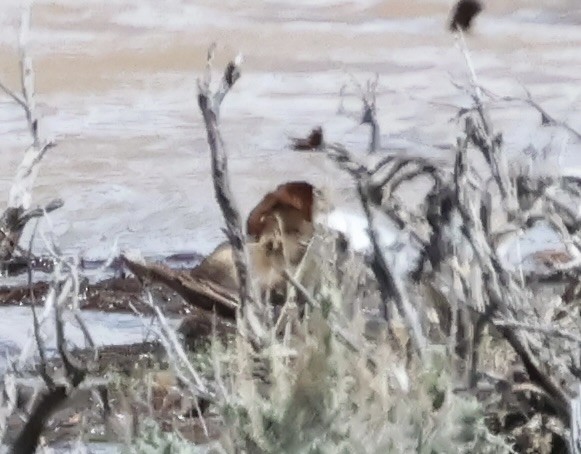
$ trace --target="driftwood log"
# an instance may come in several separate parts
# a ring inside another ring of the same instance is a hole
[[[143,282],[159,282],[169,287],[178,293],[190,304],[208,311],[213,311],[226,318],[234,319],[238,306],[238,297],[236,288],[228,287],[215,280],[199,277],[192,273],[173,269],[160,264],[148,264],[130,259],[126,256],[121,256],[126,267]]]

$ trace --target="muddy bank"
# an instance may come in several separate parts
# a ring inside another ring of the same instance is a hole
[[[144,288],[136,278],[129,277],[125,278],[109,278],[93,284],[84,283],[79,300],[81,310],[96,310],[106,312],[132,313],[136,312],[147,315],[153,314],[152,308],[144,302]],[[45,282],[35,282],[31,287],[27,285],[9,286],[0,286],[0,306],[30,306],[34,303],[41,307],[49,289],[49,284]],[[162,304],[164,312],[169,314],[184,315],[192,313],[192,306],[185,303],[181,297],[174,292],[161,285],[153,285],[150,289],[154,297]]]
[[[127,275],[119,259],[114,259],[111,263],[84,261],[80,261],[79,268],[82,276],[79,302],[82,310],[96,310],[106,312],[132,313],[137,312],[141,314],[149,315],[153,313],[151,307],[144,303],[144,288],[140,281],[134,277]],[[27,266],[24,262],[17,267],[12,268],[12,278],[17,277],[12,283],[0,285],[0,307],[11,306],[29,306],[34,303],[41,307],[48,291],[50,275],[48,275],[52,268],[51,260],[47,258],[37,258],[33,263],[35,276],[39,276],[30,287],[26,280]],[[173,315],[185,315],[192,314],[193,306],[189,305],[175,292],[165,286],[154,283],[148,286],[156,302],[161,305],[165,313]],[[177,254],[162,258],[153,258],[147,260],[157,263],[162,263],[175,270],[191,271],[202,259],[201,255],[189,253],[187,254]]]
[[[76,360],[87,367],[91,373],[101,375],[113,372],[132,376],[139,372],[157,368],[162,369],[168,369],[167,355],[163,345],[157,340],[117,345],[101,345],[94,348],[80,348],[73,350],[72,354]],[[195,353],[206,348],[214,335],[222,342],[227,342],[230,336],[234,334],[236,329],[234,323],[217,318],[214,325],[211,316],[203,311],[197,311],[196,315],[190,315],[182,319],[177,330],[179,339],[188,352]],[[48,367],[53,370],[62,368],[62,360],[58,357],[49,359]],[[26,373],[38,373],[38,364],[33,367]]]

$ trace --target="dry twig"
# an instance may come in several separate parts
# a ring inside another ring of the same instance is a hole
[[[344,97],[346,85],[342,86],[339,93],[340,103],[338,110],[339,114],[355,120],[362,124],[370,124],[370,136],[368,148],[368,153],[373,153],[379,149],[380,145],[380,128],[377,119],[377,110],[376,106],[377,90],[379,75],[375,74],[375,79],[367,81],[365,89],[351,73],[347,72],[356,88],[363,105],[361,115],[359,116],[349,112],[344,108]]]
[[[19,38],[22,97],[16,94],[3,84],[0,84],[0,89],[9,96],[23,108],[33,143],[25,152],[23,159],[17,170],[13,185],[10,190],[7,208],[0,218],[0,263],[4,263],[10,260],[13,256],[25,226],[31,219],[40,217],[61,207],[63,203],[60,199],[53,200],[43,208],[30,209],[33,188],[39,169],[40,163],[46,152],[55,146],[52,141],[45,141],[40,138],[38,130],[38,119],[36,114],[35,103],[34,73],[31,60],[27,53],[28,38],[30,23],[30,9],[27,7],[22,17],[20,39]]]
[[[45,428],[47,422],[54,412],[58,410],[82,384],[87,375],[87,370],[84,366],[77,364],[75,359],[71,357],[66,344],[64,329],[64,323],[62,317],[63,306],[70,297],[72,287],[70,274],[63,280],[58,279],[58,274],[53,280],[46,304],[54,309],[54,320],[56,331],[57,348],[64,368],[66,383],[58,383],[48,374],[44,345],[41,339],[39,324],[35,314],[34,318],[35,322],[34,326],[35,336],[40,356],[40,365],[41,375],[47,388],[35,405],[26,423],[19,433],[11,449],[12,454],[33,454],[36,450],[41,435]],[[49,303],[49,298],[53,303]]]
[[[208,52],[206,73],[203,81],[198,80],[198,103],[203,116],[207,132],[208,143],[211,153],[212,173],[216,198],[221,209],[227,225],[226,234],[232,246],[239,285],[239,315],[244,315],[244,325],[238,324],[239,328],[247,328],[248,334],[252,333],[252,341],[255,346],[259,345],[264,337],[264,332],[261,327],[262,323],[266,322],[265,312],[254,288],[253,282],[249,274],[248,255],[240,214],[235,204],[228,174],[228,161],[223,139],[219,127],[219,115],[221,103],[240,76],[240,65],[243,59],[240,55],[226,67],[217,92],[212,93],[210,87],[213,55],[215,46],[213,44]]]

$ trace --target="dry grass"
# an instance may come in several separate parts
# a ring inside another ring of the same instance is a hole
[[[332,285],[333,275],[322,275],[324,283],[314,295],[317,306],[307,309],[307,315],[301,320],[289,316],[282,337],[275,337],[267,349],[257,355],[241,337],[233,347],[218,356],[226,375],[224,393],[218,406],[225,419],[226,430],[219,441],[224,452],[370,452],[501,452],[502,440],[491,435],[484,425],[484,408],[473,398],[458,397],[453,391],[454,377],[450,376],[451,365],[450,358],[442,346],[430,345],[422,362],[416,358],[406,364],[406,352],[380,336],[371,339],[364,320],[359,314],[352,319],[346,318],[344,307],[353,303],[344,301],[342,289]],[[322,257],[330,264],[337,257]]]

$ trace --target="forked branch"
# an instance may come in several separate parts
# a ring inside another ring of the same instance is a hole
[[[54,200],[44,208],[30,209],[33,188],[39,169],[40,163],[47,151],[54,146],[54,142],[42,140],[39,134],[38,119],[35,107],[35,94],[34,73],[31,59],[27,53],[27,44],[30,25],[30,9],[26,9],[22,17],[20,39],[19,39],[21,79],[21,97],[0,82],[0,89],[16,102],[24,111],[32,141],[31,146],[26,150],[23,158],[17,170],[15,178],[9,194],[8,206],[0,218],[0,263],[10,260],[18,248],[18,244],[25,226],[33,218],[42,216],[46,212],[50,212],[62,206],[62,200]]]
[[[32,454],[36,451],[42,434],[50,417],[63,406],[84,381],[87,376],[88,371],[83,365],[77,364],[75,359],[70,354],[66,345],[62,307],[71,296],[71,290],[73,286],[71,282],[72,277],[70,273],[62,280],[57,279],[55,274],[55,278],[52,283],[47,299],[46,304],[53,307],[56,333],[57,350],[62,361],[65,379],[64,383],[58,382],[48,374],[47,360],[44,343],[41,336],[39,322],[36,316],[36,312],[33,312],[34,324],[34,334],[39,352],[41,376],[46,386],[46,390],[41,394],[25,424],[17,436],[10,451],[13,454]]]
[[[225,232],[232,247],[235,265],[239,286],[239,298],[238,317],[243,322],[238,324],[244,335],[249,335],[253,346],[257,347],[262,343],[264,334],[261,324],[266,320],[250,276],[248,254],[241,217],[234,198],[230,183],[228,172],[228,161],[224,143],[219,126],[219,114],[222,101],[239,78],[242,59],[240,55],[227,65],[217,91],[213,94],[210,88],[213,55],[215,46],[213,45],[208,52],[205,78],[203,82],[198,79],[198,103],[203,116],[207,132],[207,138],[211,154],[212,174],[216,198],[226,222],[226,228]]]
[[[203,116],[207,132],[207,138],[210,149],[213,181],[216,197],[226,223],[226,233],[233,248],[236,269],[240,286],[239,296],[241,310],[249,301],[254,300],[248,268],[248,256],[240,214],[235,204],[228,174],[228,161],[222,136],[219,127],[219,114],[222,101],[240,76],[241,56],[229,63],[226,68],[217,91],[213,94],[210,87],[212,64],[215,46],[213,44],[208,51],[206,73],[203,81],[198,80],[198,103]]]

